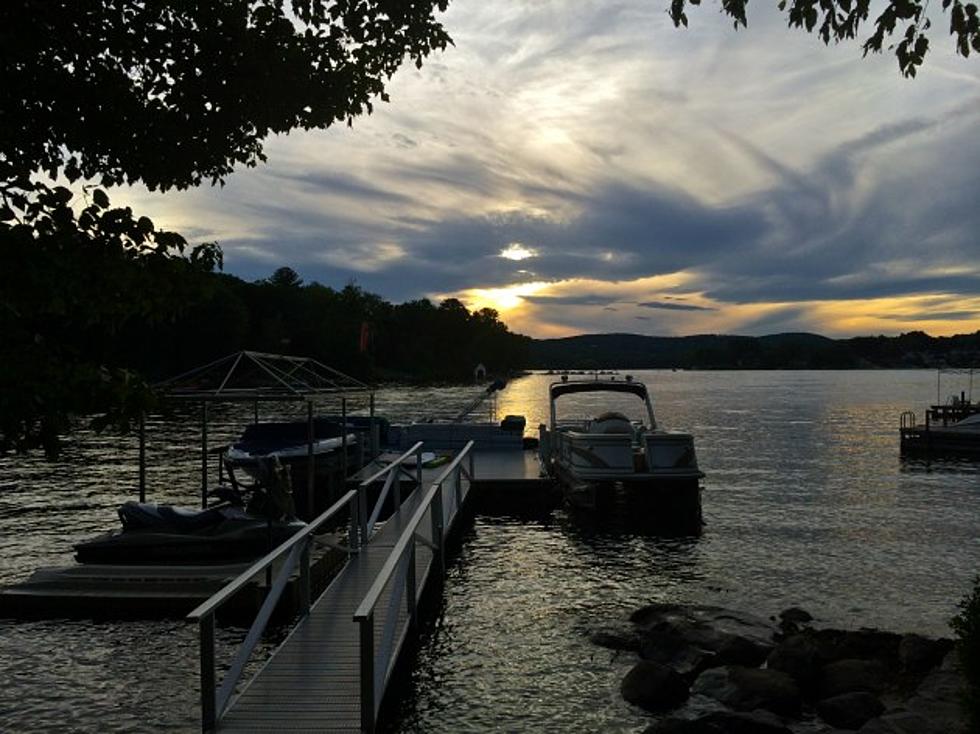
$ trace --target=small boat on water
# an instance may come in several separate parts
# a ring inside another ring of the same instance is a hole
[[[543,466],[562,483],[569,502],[575,506],[594,507],[609,499],[617,488],[622,488],[634,499],[649,503],[652,510],[665,519],[677,520],[679,527],[700,525],[700,481],[704,475],[698,467],[693,436],[664,430],[658,426],[646,385],[627,376],[625,380],[600,380],[570,381],[566,378],[549,386],[550,425],[540,427],[540,455]],[[633,420],[619,411],[605,411],[591,418],[570,420],[559,418],[558,405],[561,398],[570,395],[592,395],[597,394],[634,396],[642,402],[645,419]]]
[[[358,436],[351,423],[344,424],[331,418],[318,418],[312,421],[312,443],[310,439],[311,425],[306,421],[257,423],[247,426],[238,441],[229,447],[225,454],[227,464],[234,468],[240,468],[254,478],[258,478],[262,464],[276,458],[285,466],[290,466],[294,481],[303,481],[311,449],[316,463],[320,464],[322,459],[345,450],[354,450],[358,443]]]
[[[295,518],[288,486],[288,474],[270,464],[264,464],[266,484],[258,483],[246,487],[237,483],[221,486],[210,494],[221,501],[203,509],[192,509],[128,500],[117,509],[122,528],[74,545],[78,563],[121,565],[211,565],[248,561],[260,556],[290,537],[306,524]]]

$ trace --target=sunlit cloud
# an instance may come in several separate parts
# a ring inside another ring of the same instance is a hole
[[[538,256],[537,250],[531,249],[518,242],[513,242],[499,252],[499,256],[503,258],[515,261],[521,261]]]

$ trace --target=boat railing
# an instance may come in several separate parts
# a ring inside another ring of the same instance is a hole
[[[471,482],[474,476],[473,451],[474,441],[469,441],[431,485],[422,498],[414,514],[407,523],[371,587],[354,613],[353,619],[360,627],[360,653],[361,729],[368,732],[374,730],[383,695],[408,630],[414,626],[424,578],[418,578],[416,564],[419,545],[432,552],[439,564],[444,564],[445,537],[448,525],[462,506],[464,479]]]
[[[349,554],[356,553],[360,545],[359,498],[359,491],[351,488],[329,508],[277,547],[261,558],[190,613],[186,619],[198,622],[200,637],[200,662],[202,727],[203,731],[212,731],[227,710],[239,680],[277,605],[291,577],[298,568],[299,574],[299,612],[301,616],[308,616],[311,604],[311,549],[317,541],[314,536],[347,508],[349,515],[348,544],[344,547],[335,545]],[[220,687],[216,685],[215,650],[215,620],[218,609],[260,574],[271,570],[274,564],[284,558],[268,588],[264,601],[222,680]]]
[[[401,483],[403,476],[415,481],[416,488],[422,489],[422,463],[421,449],[423,442],[419,441],[401,455],[373,474],[361,481],[358,486],[359,520],[359,528],[361,543],[366,543],[372,535],[389,494],[393,494],[393,506],[396,511],[401,505]],[[383,480],[383,484],[373,509],[368,513],[369,493],[372,486]],[[408,468],[405,464],[411,457],[415,457],[414,470]]]

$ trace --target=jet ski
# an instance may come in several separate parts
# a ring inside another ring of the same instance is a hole
[[[292,511],[288,471],[277,465],[267,473],[266,480],[246,487],[233,480],[230,486],[220,486],[208,495],[221,500],[217,505],[198,510],[128,500],[117,509],[122,528],[75,545],[76,561],[85,564],[135,565],[207,565],[243,562],[256,559],[296,533],[305,523],[296,519]]]

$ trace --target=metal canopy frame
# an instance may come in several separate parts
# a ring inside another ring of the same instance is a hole
[[[244,350],[229,355],[154,385],[163,400],[201,403],[201,503],[206,509],[208,500],[208,403],[213,402],[252,402],[254,407],[254,423],[259,424],[258,402],[305,402],[307,407],[307,488],[308,510],[312,512],[314,505],[314,401],[330,397],[340,399],[341,419],[346,426],[348,397],[355,396],[368,396],[371,422],[370,435],[370,452],[373,457],[378,451],[374,422],[375,412],[374,391],[372,387],[312,358]],[[145,414],[139,420],[139,494],[141,503],[146,501],[146,459]],[[347,476],[347,431],[345,427],[341,432],[342,472]]]
[[[156,387],[166,399],[200,401],[276,401],[307,400],[319,397],[352,394],[366,394],[372,392],[372,387],[312,358],[247,351],[240,351],[157,384]]]
[[[942,367],[937,369],[937,392],[936,405],[942,405],[941,387],[942,377],[945,375],[962,375],[967,377],[969,385],[968,390],[962,392],[963,397],[968,401],[972,402],[973,384],[975,374],[980,375],[980,367]]]

